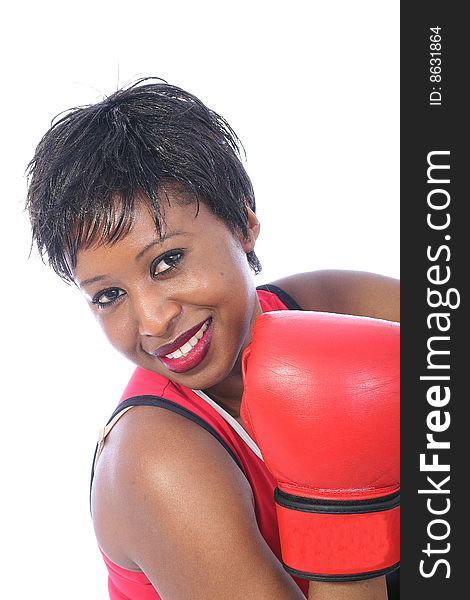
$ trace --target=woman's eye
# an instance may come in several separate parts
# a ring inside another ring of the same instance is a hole
[[[118,288],[108,288],[110,289],[103,290],[97,293],[92,299],[92,303],[100,308],[104,308],[109,306],[125,293],[124,291]]]
[[[152,263],[151,268],[151,272],[152,276],[160,275],[169,271],[176,267],[178,263],[181,259],[184,254],[180,251],[172,251],[158,258]]]

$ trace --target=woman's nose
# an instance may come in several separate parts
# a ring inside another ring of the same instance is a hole
[[[152,290],[150,293],[142,294],[135,299],[133,303],[134,312],[138,327],[138,331],[141,336],[164,337],[171,334],[171,329],[174,324],[175,320],[181,312],[181,305],[177,302],[161,295]]]

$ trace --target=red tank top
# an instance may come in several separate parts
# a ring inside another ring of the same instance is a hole
[[[280,548],[274,499],[275,482],[264,463],[219,412],[195,392],[171,381],[163,376],[137,367],[123,394],[121,403],[111,417],[110,421],[125,408],[142,404],[162,407],[179,413],[196,422],[214,435],[227,450],[242,470],[250,484],[254,495],[257,524],[263,537],[275,555],[281,560]],[[115,564],[103,554],[108,570],[108,587],[111,600],[159,600],[160,597],[144,573],[127,570]],[[275,286],[259,286],[258,295],[263,312],[291,308],[300,308],[291,297]],[[294,578],[306,597],[308,593],[308,581]]]

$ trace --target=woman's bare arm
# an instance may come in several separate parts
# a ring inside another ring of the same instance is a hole
[[[323,270],[293,275],[273,282],[292,296],[303,309],[371,317],[399,322],[400,318],[400,302],[399,297],[400,285],[397,279],[376,274],[358,271],[330,270]]]
[[[348,583],[337,583],[311,582],[309,586],[309,600],[387,600],[387,593],[385,577],[380,577],[363,581]]]

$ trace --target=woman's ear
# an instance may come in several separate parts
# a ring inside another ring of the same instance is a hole
[[[260,229],[260,224],[258,219],[255,213],[252,209],[247,206],[246,208],[247,214],[247,234],[245,237],[240,231],[239,237],[243,250],[247,253],[253,251]]]

